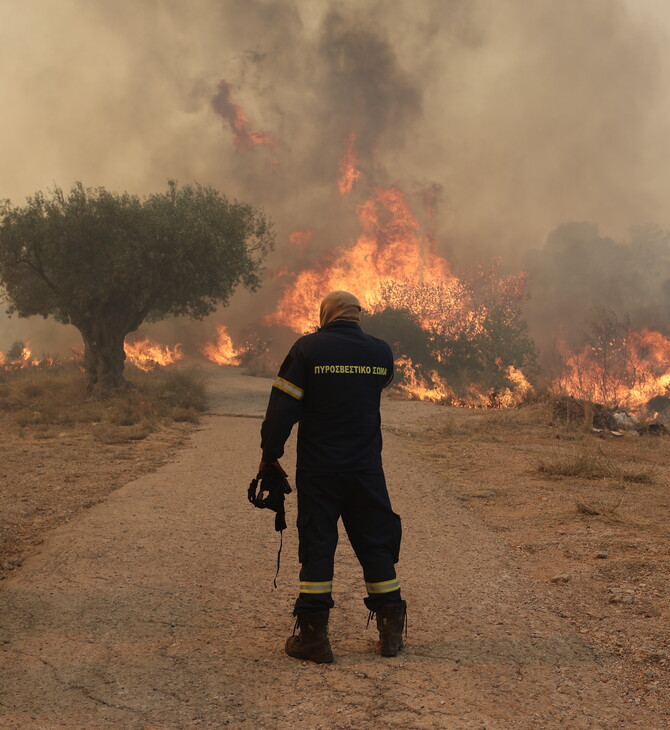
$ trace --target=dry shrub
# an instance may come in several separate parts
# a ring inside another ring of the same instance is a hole
[[[589,431],[593,428],[612,429],[616,430],[618,426],[613,416],[614,410],[603,405],[586,400],[564,395],[553,395],[548,398],[547,405],[552,409],[555,422],[569,429],[581,429]]]
[[[171,414],[171,418],[176,422],[189,422],[197,425],[200,421],[199,412],[193,408],[181,408],[177,407],[172,409]]]
[[[495,410],[480,411],[472,415],[464,425],[464,430],[472,435],[499,436],[506,433],[518,433],[522,431],[534,431],[539,427],[548,425],[551,421],[551,410],[546,403],[533,403],[516,408]]]
[[[614,463],[602,454],[586,450],[576,453],[555,455],[540,459],[537,464],[537,471],[541,474],[554,478],[561,477],[573,477],[592,480],[607,479],[613,479],[631,483],[652,484],[655,480],[655,470],[651,467],[640,467],[630,469]]]
[[[97,424],[92,427],[92,433],[95,439],[106,444],[117,444],[146,439],[155,429],[154,425],[148,422],[144,422],[133,426],[115,426],[108,424]]]
[[[5,412],[17,427],[35,429],[51,426],[70,426],[78,424],[97,424],[109,426],[108,436],[98,429],[98,437],[108,443],[117,443],[145,437],[163,421],[171,420],[197,422],[197,414],[207,408],[206,380],[199,370],[168,370],[151,373],[136,373],[129,379],[130,387],[126,390],[117,392],[104,399],[87,398],[85,376],[76,364],[67,364],[62,366],[48,369],[30,369],[4,372],[0,386],[0,413]]]
[[[207,380],[202,370],[194,368],[186,368],[184,369],[171,369],[155,373],[155,379],[151,382],[151,387],[162,403],[171,409],[177,408],[182,409],[192,409],[199,412],[205,411],[208,405],[208,401],[206,384]]]
[[[449,414],[445,418],[441,419],[439,424],[435,429],[438,435],[448,438],[453,437],[462,432],[458,425],[456,420],[453,415]]]
[[[45,388],[43,383],[31,382],[33,383],[28,383],[23,386],[23,394],[26,398],[30,399],[40,397],[44,392]]]
[[[131,426],[137,424],[141,419],[141,408],[135,407],[134,404],[122,402],[117,408],[111,410],[109,417],[109,421],[113,424],[120,426]]]
[[[480,420],[478,426],[481,431],[486,432],[504,430],[509,430],[512,426],[514,422],[514,416],[512,410],[492,410],[486,411]]]
[[[80,370],[74,366],[64,366],[51,369],[30,369],[6,372],[4,381],[0,387],[0,410],[8,413],[15,424],[22,427],[40,424],[49,425],[67,425],[100,420],[100,405],[87,400],[85,380]]]

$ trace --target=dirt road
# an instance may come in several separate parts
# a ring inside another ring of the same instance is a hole
[[[291,608],[297,585],[295,498],[291,496],[279,588],[272,588],[277,546],[270,513],[253,509],[246,501],[245,489],[258,461],[258,432],[270,381],[225,372],[213,382],[215,409],[175,461],[133,482],[51,534],[40,551],[4,583],[0,595],[0,728],[27,730],[109,728],[171,730],[181,728],[454,728],[460,730],[523,728],[662,728],[639,708],[621,700],[612,659],[599,653],[553,610],[550,591],[527,574],[500,537],[448,493],[440,479],[416,456],[411,439],[386,434],[385,467],[395,509],[402,515],[405,535],[399,573],[409,612],[409,647],[403,656],[385,660],[374,654],[375,630],[366,628],[362,575],[346,542],[338,550],[331,635],[337,662],[329,667],[304,664],[284,656],[282,643],[292,629]],[[392,426],[430,417],[432,405],[385,401],[385,423]],[[291,450],[285,466],[294,464]]]

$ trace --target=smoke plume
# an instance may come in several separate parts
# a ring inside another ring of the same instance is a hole
[[[75,182],[144,194],[164,188],[168,178],[197,181],[264,208],[274,220],[278,236],[266,285],[259,295],[238,294],[222,318],[247,328],[269,311],[281,292],[281,270],[298,271],[357,236],[356,204],[378,186],[398,185],[410,195],[439,253],[464,268],[498,255],[510,271],[528,264],[541,286],[532,284],[534,333],[575,321],[575,312],[556,318],[558,294],[551,299],[547,281],[559,291],[581,259],[560,259],[553,238],[541,254],[548,233],[571,221],[594,221],[604,236],[622,241],[630,225],[651,222],[670,228],[664,193],[668,186],[668,140],[663,123],[669,102],[664,83],[668,68],[664,29],[670,27],[670,12],[653,0],[564,0],[422,0],[412,4],[395,0],[347,0],[317,3],[306,0],[205,0],[131,3],[114,0],[38,0],[5,8],[0,26],[4,131],[0,143],[4,164],[0,195],[17,203],[36,190]],[[14,340],[45,335],[35,323],[4,319],[0,324],[0,351]],[[361,173],[345,198],[337,193],[340,159],[350,143]],[[631,290],[622,301],[619,287],[600,287],[598,307],[654,307]],[[163,324],[157,332],[195,341],[214,331],[213,324],[197,325]],[[630,257],[612,256],[602,277],[615,278]],[[589,258],[594,244],[576,246],[577,255]],[[627,277],[626,287],[643,287],[644,277]],[[605,240],[591,229],[590,241]]]

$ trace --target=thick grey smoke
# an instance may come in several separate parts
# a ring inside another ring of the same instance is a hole
[[[355,207],[375,186],[396,184],[410,193],[419,213],[422,199],[439,200],[435,225],[438,250],[463,267],[496,254],[512,269],[524,265],[526,250],[539,247],[549,232],[569,220],[595,220],[605,235],[622,237],[630,224],[651,221],[670,228],[663,192],[668,189],[668,141],[662,121],[670,105],[663,89],[669,66],[661,28],[670,26],[670,13],[657,1],[556,0],[352,0],[315,3],[310,0],[204,0],[132,3],[125,0],[35,0],[5,8],[0,26],[3,114],[1,195],[17,202],[38,189],[75,182],[141,193],[162,189],[168,178],[214,185],[227,194],[262,206],[276,222],[278,246],[269,264],[273,270],[302,268],[328,250],[348,243],[358,234]],[[248,325],[266,311],[281,289],[271,278],[259,297],[240,294],[222,318]],[[337,195],[338,162],[353,132],[362,175],[347,198]],[[0,351],[18,337],[36,341],[45,334],[25,321],[0,322]],[[312,230],[309,247],[289,244],[290,232]],[[201,331],[181,324],[174,337],[198,339]],[[243,110],[247,126],[236,134],[234,104]]]
[[[670,315],[670,233],[652,225],[632,227],[627,238],[621,241],[601,235],[596,224],[590,223],[571,223],[562,225],[550,234],[543,248],[528,253],[526,264],[531,277],[531,299],[527,314],[538,345],[548,360],[554,345],[562,341],[575,351],[580,351],[595,328],[608,318],[627,323],[636,331],[645,328],[667,332]]]

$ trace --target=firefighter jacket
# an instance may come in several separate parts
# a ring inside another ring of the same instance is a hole
[[[381,392],[393,379],[393,354],[387,343],[363,332],[357,322],[336,319],[314,333],[301,337],[290,350],[273,385],[265,419],[261,428],[263,461],[271,462],[284,454],[284,445],[295,423],[299,421],[297,466],[299,470],[324,473],[333,472],[374,471],[381,469],[382,436],[379,407]]]

